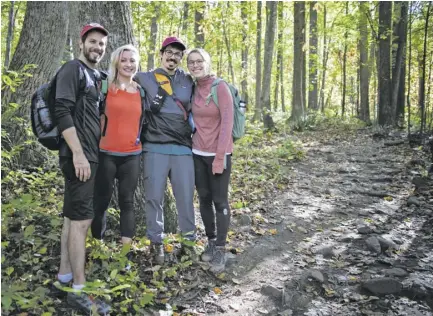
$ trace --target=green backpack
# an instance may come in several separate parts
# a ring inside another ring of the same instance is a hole
[[[238,140],[245,135],[245,124],[246,118],[245,114],[246,110],[246,103],[241,98],[239,92],[237,88],[231,84],[226,82],[228,86],[231,93],[233,99],[234,115],[232,136],[234,141]],[[206,105],[208,105],[212,96],[215,105],[219,108],[217,89],[218,84],[225,80],[218,78],[214,80],[211,86],[211,91],[210,95],[206,98]]]

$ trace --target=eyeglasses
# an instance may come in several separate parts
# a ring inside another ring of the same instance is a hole
[[[176,52],[176,53],[170,50],[165,50],[167,51],[164,51],[167,56],[167,57],[171,57],[173,56],[178,59],[181,59],[183,55],[182,52]]]
[[[204,62],[204,60],[196,60],[194,61],[192,60],[187,62],[188,66],[195,66],[193,65],[201,66]]]

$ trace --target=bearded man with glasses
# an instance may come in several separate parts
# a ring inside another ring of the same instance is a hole
[[[168,177],[172,186],[178,213],[178,224],[181,232],[188,240],[195,240],[196,236],[195,216],[193,205],[194,183],[194,167],[192,155],[192,129],[188,121],[188,117],[191,110],[191,98],[193,86],[192,77],[183,70],[178,68],[183,57],[186,46],[181,40],[175,37],[168,37],[163,42],[160,51],[160,67],[151,71],[138,73],[136,79],[146,92],[146,101],[147,123],[145,127],[143,149],[145,204],[147,236],[150,240],[154,263],[159,264],[164,264],[164,250],[162,242],[164,237],[164,230],[163,201]]]

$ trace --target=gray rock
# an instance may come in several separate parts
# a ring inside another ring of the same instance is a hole
[[[334,250],[332,246],[325,246],[318,248],[316,251],[317,254],[319,254],[323,255],[324,258],[331,258],[336,255],[335,254]]]
[[[373,232],[373,229],[369,226],[365,225],[363,226],[359,226],[357,229],[358,233],[363,234],[369,234]]]
[[[407,205],[410,206],[412,205],[419,206],[421,205],[421,203],[416,197],[412,196],[407,200]]]
[[[281,312],[278,313],[279,316],[291,316],[293,315],[293,311],[290,309],[286,309],[288,310],[285,310]]]
[[[402,288],[402,283],[392,278],[378,278],[374,279],[368,280],[362,283],[362,287],[377,296],[392,294],[397,294],[401,292]]]
[[[334,156],[330,154],[328,154],[326,158],[326,160],[328,163],[332,163],[336,162],[336,160]]]
[[[403,277],[408,275],[408,272],[401,268],[390,268],[392,269],[387,269],[383,270],[384,274],[388,276],[394,276]]]
[[[353,240],[361,238],[359,237],[361,236],[355,233],[349,233],[344,235],[339,238],[339,241],[344,242],[351,242]]]
[[[273,286],[269,285],[263,285],[261,289],[261,293],[268,296],[278,299],[281,299],[282,295],[282,291]]]
[[[394,242],[382,237],[379,237],[377,238],[380,244],[382,251],[385,251],[389,249],[398,249],[398,246]]]
[[[314,279],[321,283],[323,283],[325,279],[322,273],[318,270],[311,270],[310,272],[310,276]]]
[[[250,216],[246,214],[242,214],[239,219],[238,221],[239,225],[244,226],[246,226],[251,225],[252,221],[251,217]]]
[[[373,237],[370,237],[366,240],[367,248],[371,251],[375,253],[380,254],[382,251],[381,246],[379,240],[375,237],[371,236]]]

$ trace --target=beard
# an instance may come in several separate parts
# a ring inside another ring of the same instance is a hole
[[[84,48],[83,54],[86,59],[91,63],[96,64],[101,60],[102,56],[103,55],[96,50],[89,49],[85,47]],[[95,57],[92,57],[91,53],[95,53],[99,54]]]

